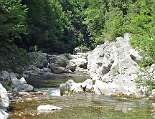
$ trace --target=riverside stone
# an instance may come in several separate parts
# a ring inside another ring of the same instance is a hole
[[[96,80],[95,88],[95,92],[107,95],[112,94],[118,93],[122,93],[128,95],[135,95],[140,96],[138,95],[142,95],[146,92],[139,91],[136,84],[135,80],[138,76],[138,73],[141,72],[140,68],[137,63],[137,61],[141,60],[142,58],[139,53],[139,52],[132,48],[131,44],[130,43],[130,34],[127,33],[123,35],[125,36],[116,38],[116,41],[112,42],[108,42],[108,41],[103,44],[96,47],[93,51],[89,53],[88,58],[88,68],[90,76],[93,80]]]
[[[40,112],[50,112],[56,110],[61,110],[63,108],[52,105],[40,105],[37,107],[37,111]]]
[[[9,107],[9,100],[6,89],[1,85],[3,84],[0,84],[0,119],[7,119],[8,117],[8,113],[6,112],[8,107]]]

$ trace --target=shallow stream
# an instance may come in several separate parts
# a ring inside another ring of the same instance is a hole
[[[99,96],[91,94],[80,94],[72,96],[55,96],[58,95],[59,90],[54,88],[50,88],[52,89],[48,89],[51,93],[49,98],[36,100],[27,101],[13,104],[14,112],[11,116],[11,119],[153,119],[155,118],[155,114],[152,107],[154,101],[153,100],[143,99],[132,99],[120,97],[115,97]],[[40,104],[51,104],[63,108],[62,110],[56,111],[55,112],[38,114],[36,109],[38,105],[42,105]],[[17,115],[20,114],[22,115]]]

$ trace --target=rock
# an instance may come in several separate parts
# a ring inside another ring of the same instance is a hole
[[[87,69],[87,60],[82,58],[76,58],[78,59],[74,59],[70,60],[71,63],[76,65],[78,67],[85,69]],[[73,66],[74,66],[74,65],[73,64]]]
[[[41,105],[37,107],[37,111],[40,112],[49,112],[57,110],[61,110],[63,108],[52,105]]]
[[[30,96],[30,93],[26,92],[18,92],[18,95],[21,96]]]
[[[0,110],[0,119],[7,119],[9,115],[8,113],[1,109]]]
[[[0,107],[2,107],[7,108],[9,105],[9,100],[6,89],[0,84],[0,100],[1,98]]]
[[[22,79],[17,79],[16,75],[13,73],[10,74],[10,75],[13,86],[13,90],[17,92],[22,91],[33,91],[33,89],[34,89],[32,85],[27,84],[27,83],[24,77],[20,78]]]
[[[61,67],[66,67],[70,58],[70,54],[63,54],[59,55],[48,55],[49,63],[50,65],[51,63]]]
[[[39,70],[42,72],[51,72],[51,69],[49,68],[44,68]]]
[[[100,94],[110,95],[115,94],[119,94],[134,95],[138,96],[142,95],[146,93],[147,87],[143,87],[144,90],[138,89],[137,84],[134,80],[138,78],[138,74],[140,74],[141,70],[137,63],[138,60],[139,62],[142,58],[137,51],[133,49],[130,43],[130,34],[125,33],[127,34],[124,34],[124,37],[118,37],[115,42],[108,42],[108,41],[101,45],[99,45],[92,51],[88,54],[88,64],[87,66],[89,71],[88,71],[90,75],[93,80],[97,80],[94,86],[95,93]]]
[[[150,74],[153,80],[155,81],[155,64],[152,64],[149,68],[148,66],[148,71]]]
[[[76,70],[77,64],[76,66],[75,62],[70,61],[66,67],[67,69],[73,72]]]
[[[50,64],[49,67],[51,69],[52,73],[60,74],[61,73],[69,73],[69,70],[65,69],[67,68],[61,67],[59,66],[54,64]]]
[[[73,52],[74,54],[81,53],[85,53],[89,51],[90,51],[90,49],[86,47],[78,47],[74,48]]]
[[[142,57],[139,53],[139,52],[134,49],[130,49],[129,54],[130,52],[130,56],[135,62],[139,63],[138,62],[142,60]]]
[[[154,88],[151,92],[151,95],[148,97],[152,99],[154,98],[155,100],[155,90]]]
[[[88,79],[82,83],[81,86],[82,87],[84,91],[89,92],[90,90],[90,93],[93,89],[93,81],[90,79]]]
[[[70,90],[72,85],[74,84],[72,83],[76,83],[72,80],[68,80],[66,83],[60,84],[60,92],[61,96],[67,93],[69,93]]]
[[[67,64],[66,68],[71,70],[72,72],[77,71],[83,71],[83,69],[87,69],[87,63],[88,63],[87,59],[88,53],[79,53],[75,55],[71,55],[71,59],[69,61],[68,66]]]
[[[63,95],[67,95],[80,92],[84,92],[83,91],[81,83],[76,83],[72,80],[68,80],[66,83],[62,84],[60,84],[60,91],[61,97]]]
[[[46,58],[48,57],[46,53],[38,52],[32,52],[28,53],[28,54],[30,62],[30,65],[33,65],[40,68],[47,67],[48,63],[48,59]]]
[[[0,82],[7,90],[11,90],[11,87],[12,83],[10,77],[10,73],[6,71],[1,71],[0,74]]]
[[[28,84],[21,84],[23,85],[18,85],[14,87],[13,91],[17,92],[22,91],[28,91],[26,92],[33,91],[34,90],[33,86]]]
[[[6,71],[2,71],[0,74],[0,81],[9,80],[10,80],[10,74]]]
[[[77,83],[72,80],[69,80],[65,83],[64,84],[60,84],[60,94],[63,95],[67,95],[79,93],[86,92],[93,92],[93,87],[94,89],[93,85],[93,81],[90,79],[85,80],[83,83]]]
[[[0,84],[0,119],[7,119],[8,117],[8,113],[6,112],[8,107],[9,107],[9,100],[6,89]]]

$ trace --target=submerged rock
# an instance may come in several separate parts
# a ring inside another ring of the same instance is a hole
[[[37,107],[37,111],[41,113],[44,112],[49,112],[57,110],[61,110],[63,108],[52,105],[41,105]]]

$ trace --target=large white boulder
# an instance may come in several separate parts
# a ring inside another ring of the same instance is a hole
[[[9,100],[6,89],[1,85],[3,84],[0,84],[0,107],[7,108],[9,105]]]
[[[4,111],[7,111],[7,109],[9,106],[9,100],[6,89],[0,84],[0,119],[7,119],[8,117],[8,113]]]
[[[110,42],[108,42],[108,41],[103,44],[96,47],[93,51],[89,53],[88,58],[88,65],[87,65],[89,72],[90,75],[93,80],[96,80],[95,88],[95,92],[98,94],[102,94],[109,95],[117,93],[122,93],[128,95],[135,95],[137,96],[142,95],[146,93],[146,89],[144,93],[143,90],[138,89],[135,79],[137,79],[141,71],[139,65],[138,67],[137,61],[140,61],[142,58],[137,50],[133,49],[130,43],[130,34],[126,33],[124,37],[120,37],[116,38],[116,41]]]
[[[7,119],[9,115],[8,113],[1,109],[0,110],[0,119]]]

